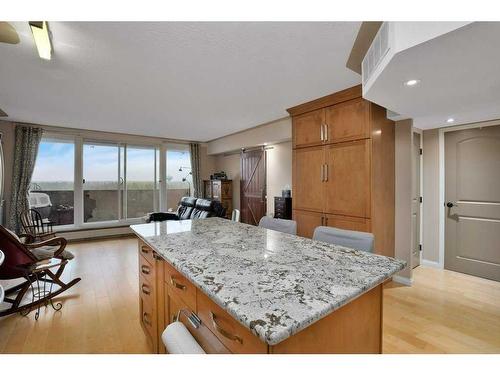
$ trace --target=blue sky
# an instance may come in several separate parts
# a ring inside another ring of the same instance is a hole
[[[74,181],[74,143],[41,141],[32,180],[35,182],[40,181]],[[90,181],[116,181],[118,165],[118,147],[109,145],[93,145],[85,144],[84,149],[84,178]],[[127,147],[127,176],[129,181],[151,181],[154,177],[154,151],[150,149]],[[167,175],[172,176],[174,181],[179,181],[189,173],[190,169],[180,172],[178,171],[179,167],[191,166],[189,152],[169,150],[167,154]]]

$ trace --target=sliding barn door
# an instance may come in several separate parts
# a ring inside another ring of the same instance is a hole
[[[240,186],[240,199],[241,221],[248,224],[257,225],[262,217],[266,215],[266,153],[264,149],[257,149],[259,150],[241,151],[240,166],[241,177]]]

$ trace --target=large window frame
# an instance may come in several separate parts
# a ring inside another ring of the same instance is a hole
[[[105,138],[47,132],[42,139],[73,141],[74,145],[74,224],[56,226],[54,230],[65,231],[121,227],[144,222],[142,218],[127,218],[127,185],[126,180],[127,148],[137,148],[154,149],[154,176],[153,211],[166,211],[168,194],[166,177],[167,171],[167,150],[189,150],[188,144],[157,141],[155,142],[139,139],[130,141],[126,139],[121,140]],[[118,182],[118,203],[119,211],[117,220],[113,220],[89,222],[84,222],[84,165],[83,154],[84,144],[94,144],[116,145],[119,151],[118,162],[118,179],[123,178],[123,183]]]

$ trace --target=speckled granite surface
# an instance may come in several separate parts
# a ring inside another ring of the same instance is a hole
[[[131,226],[134,232],[219,305],[269,345],[275,345],[349,302],[364,292],[379,284],[404,267],[404,261],[345,248],[218,218],[200,220],[172,221]]]

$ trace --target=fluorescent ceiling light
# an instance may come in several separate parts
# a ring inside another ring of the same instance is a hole
[[[34,39],[37,50],[40,58],[47,60],[51,59],[52,48],[48,26],[46,21],[30,21],[29,23]]]
[[[412,79],[405,82],[406,87],[407,86],[411,86],[409,87],[417,85],[420,81],[416,79]]]
[[[447,123],[451,123],[455,122],[455,119],[453,118],[448,118],[447,121]]]

